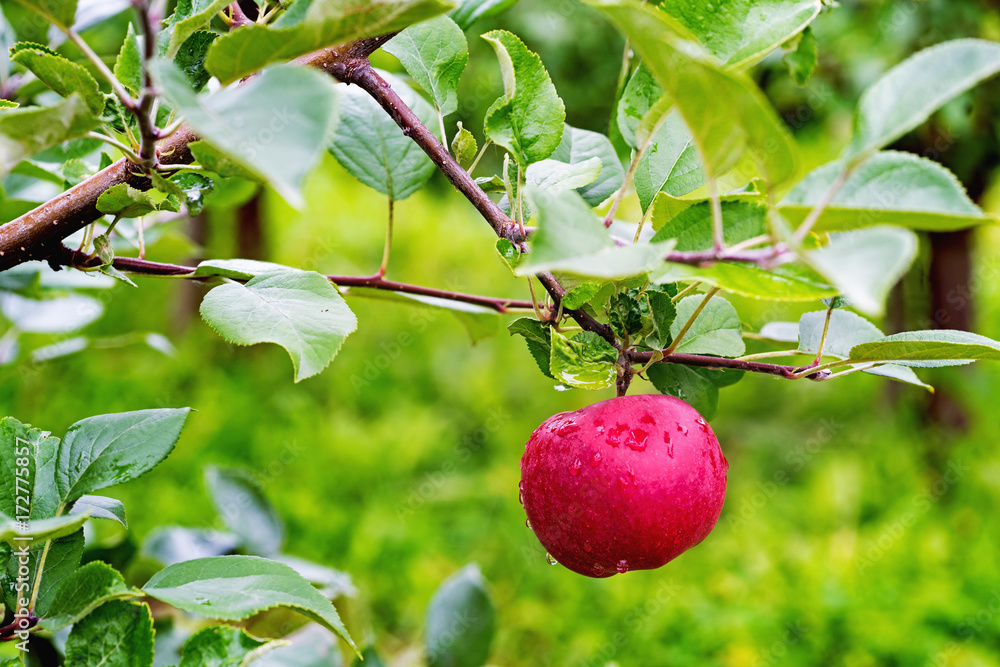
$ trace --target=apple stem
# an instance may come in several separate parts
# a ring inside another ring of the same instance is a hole
[[[626,345],[620,355],[617,364],[616,395],[620,398],[626,395],[634,375],[635,374],[628,354]]]

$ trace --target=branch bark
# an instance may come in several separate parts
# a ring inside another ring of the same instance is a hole
[[[442,300],[459,302],[488,308],[502,314],[515,310],[532,311],[534,306],[531,301],[490,297],[432,288],[389,280],[375,276],[356,276],[328,275],[324,276],[340,288],[363,288],[436,298]],[[141,276],[186,278],[194,280],[209,280],[213,277],[194,277],[195,267],[157,262],[127,257],[115,257],[112,265],[120,271]],[[58,255],[53,255],[52,260],[60,265],[93,268],[100,265],[99,259],[63,246]]]

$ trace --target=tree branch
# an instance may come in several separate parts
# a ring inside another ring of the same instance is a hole
[[[532,301],[496,298],[426,287],[388,280],[375,276],[356,276],[326,275],[328,279],[337,286],[343,288],[363,288],[408,294],[464,303],[488,308],[502,314],[517,310],[533,311]],[[155,262],[131,257],[115,257],[112,266],[120,271],[142,276],[183,278],[200,281],[211,279],[215,276],[194,276],[195,267]],[[100,259],[78,251],[62,246],[60,253],[52,257],[52,261],[61,265],[85,268],[94,268],[100,265]]]
[[[675,353],[663,356],[659,363],[670,363],[714,369],[727,369],[773,375],[787,379],[800,379],[799,373],[808,370],[809,366],[801,367],[779,365],[702,355]],[[633,352],[629,356],[633,364],[646,364],[653,360],[654,352]],[[830,371],[820,371],[804,377],[811,380],[820,381],[828,379],[831,375]]]

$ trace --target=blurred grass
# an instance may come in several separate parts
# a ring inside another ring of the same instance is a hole
[[[731,464],[727,502],[719,525],[703,544],[660,570],[591,581],[547,563],[517,501],[518,461],[526,438],[544,418],[609,396],[555,391],[536,369],[521,341],[502,335],[474,346],[451,315],[378,301],[353,300],[361,326],[326,373],[294,386],[288,355],[274,346],[239,349],[227,345],[199,322],[174,337],[179,353],[172,359],[141,348],[90,352],[1,376],[0,403],[5,413],[61,434],[72,422],[92,414],[164,406],[196,407],[174,455],[145,478],[116,489],[138,537],[160,524],[211,525],[214,520],[201,480],[208,463],[245,465],[257,472],[289,526],[289,552],[351,572],[362,595],[342,608],[354,635],[397,655],[419,644],[425,606],[440,581],[469,561],[478,561],[493,587],[501,621],[492,661],[496,665],[825,665],[1000,665],[1000,573],[996,553],[1000,499],[1000,426],[995,411],[1000,369],[990,364],[939,374],[974,417],[964,435],[940,433],[922,423],[920,389],[906,388],[898,405],[888,404],[884,380],[858,375],[827,385],[751,377],[724,393],[715,428]],[[437,184],[400,205],[390,278],[502,296],[524,296],[527,289],[494,258],[492,234],[467,203]],[[296,213],[270,197],[265,210],[275,261],[332,273],[370,273],[379,261],[385,201],[356,184],[329,159],[311,181],[307,209]],[[119,287],[96,331],[173,330],[180,286],[178,282],[143,280],[138,291]],[[976,287],[982,334],[1000,336],[995,260],[983,258]],[[743,303],[754,326],[775,313],[769,305]],[[995,257],[996,233],[982,233],[984,258]],[[178,259],[165,243],[155,258]],[[633,391],[652,391],[641,381]]]

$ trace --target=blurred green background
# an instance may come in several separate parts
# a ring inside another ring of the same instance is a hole
[[[890,391],[885,380],[860,374],[827,385],[751,377],[723,393],[714,428],[730,463],[728,498],[718,526],[703,544],[661,569],[593,581],[547,563],[518,503],[519,457],[530,432],[549,415],[611,397],[578,391],[558,392],[539,374],[522,341],[502,334],[474,345],[451,314],[381,301],[351,299],[361,325],[326,373],[295,386],[288,356],[278,347],[232,348],[191,313],[191,296],[205,287],[142,279],[138,289],[115,288],[105,317],[87,331],[97,337],[133,331],[163,331],[178,348],[173,358],[142,346],[92,351],[41,363],[0,369],[0,410],[59,435],[73,422],[93,414],[167,406],[196,408],[174,454],[145,478],[113,490],[126,504],[133,533],[140,538],[158,524],[214,525],[201,474],[207,464],[243,465],[256,472],[289,526],[288,552],[350,572],[361,594],[340,606],[354,637],[375,643],[392,665],[418,664],[424,609],[439,583],[470,560],[479,563],[493,590],[500,618],[492,665],[950,665],[961,667],[1000,665],[1000,519],[1000,416],[1000,367],[986,364],[923,375],[946,390],[968,417],[966,430],[947,429],[927,421],[927,394],[912,386]],[[777,55],[755,72],[781,112],[805,117],[795,127],[810,167],[834,158],[848,135],[851,106],[866,83],[917,47],[957,35],[998,37],[988,2],[851,2],[817,19],[821,69],[805,90],[793,86]],[[310,181],[307,208],[296,212],[267,194],[261,209],[268,260],[328,273],[366,275],[379,265],[386,204],[328,158]],[[526,283],[513,278],[494,255],[492,231],[441,179],[397,207],[397,234],[388,278],[476,293],[526,298]],[[542,54],[577,126],[605,130],[620,62],[621,39],[578,4],[525,0],[502,20]],[[976,332],[1000,338],[1000,234],[990,229],[976,232],[972,274]],[[481,114],[500,91],[493,57],[476,44],[461,119],[481,137]],[[995,85],[939,114],[957,137],[947,156],[959,162],[981,146],[967,118],[997,100]],[[234,211],[209,218],[206,256],[234,255]],[[741,300],[736,304],[751,331],[774,319],[795,320],[803,310]],[[183,262],[191,250],[170,234],[149,253],[156,260]],[[978,169],[984,207],[1000,213],[995,174]],[[906,309],[917,319],[924,305],[919,289],[909,291]],[[907,280],[920,285],[925,261]],[[651,385],[638,380],[632,392],[653,392]]]

